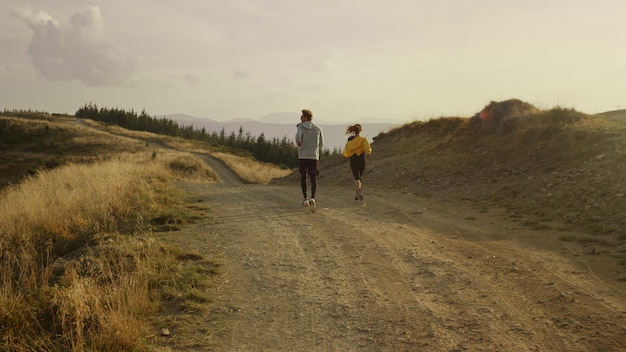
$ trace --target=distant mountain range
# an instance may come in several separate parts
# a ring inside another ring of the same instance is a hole
[[[296,126],[300,121],[300,114],[289,112],[279,112],[264,116],[258,120],[240,120],[218,121],[207,118],[196,117],[183,114],[175,114],[167,115],[166,117],[176,122],[181,126],[192,126],[197,129],[205,128],[208,133],[215,131],[219,133],[223,128],[227,136],[233,132],[237,134],[240,128],[243,128],[244,133],[248,133],[255,138],[263,133],[266,138],[271,139],[276,138],[281,139],[286,136],[288,140],[295,140]],[[394,127],[400,126],[402,123],[398,121],[386,122],[379,119],[364,119],[358,122],[349,122],[342,124],[313,119],[313,122],[323,130],[324,138],[324,149],[328,149],[331,151],[336,148],[342,150],[346,142],[345,131],[348,126],[359,122],[363,128],[362,136],[367,137],[371,143],[374,137],[381,132],[385,132]]]

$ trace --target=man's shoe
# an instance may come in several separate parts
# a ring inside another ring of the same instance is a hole
[[[305,198],[303,201],[302,205],[300,206],[305,207],[309,206],[309,200]]]
[[[309,204],[311,212],[316,212],[316,203],[314,198],[312,198],[309,200]]]

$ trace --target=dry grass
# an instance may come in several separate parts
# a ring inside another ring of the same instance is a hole
[[[37,168],[17,184],[3,189],[0,194],[0,270],[4,273],[0,282],[0,350],[15,351],[40,351],[83,350],[94,351],[149,350],[150,342],[147,337],[156,333],[149,322],[170,297],[198,296],[194,292],[208,277],[199,278],[193,262],[185,259],[188,255],[163,245],[151,233],[162,225],[172,226],[189,221],[189,211],[170,181],[178,178],[211,181],[213,173],[190,154],[158,151],[124,137],[111,138],[92,131],[86,134],[78,126],[52,123],[48,121],[29,121],[24,125],[10,127],[26,136],[42,132],[47,141],[42,145],[57,145],[64,132],[68,133],[67,149],[89,153],[97,152],[83,164],[75,163],[69,153],[53,168]],[[48,157],[46,148],[39,148],[41,141],[35,138],[14,146],[31,150],[34,165]],[[133,153],[122,153],[125,144]]]
[[[69,119],[28,119],[0,116],[0,185],[13,184],[19,183],[24,176],[33,175],[40,171],[48,170],[65,164],[86,164],[104,160],[120,153],[144,153],[148,156],[158,148],[149,147],[145,142],[119,135],[113,135],[86,127]]]
[[[179,153],[178,156],[167,161],[167,165],[169,169],[176,177],[190,181],[207,182],[215,182],[217,178],[214,172],[203,162],[190,154],[183,153]]]
[[[214,152],[211,155],[218,159],[222,160],[229,168],[235,172],[244,180],[249,183],[258,184],[267,184],[274,179],[284,177],[290,174],[293,170],[284,169],[280,168],[275,165],[267,163],[263,163],[251,158],[220,152]]]
[[[53,239],[56,246],[67,247],[68,242],[84,242],[83,237],[96,233],[115,230],[125,221],[136,216],[136,209],[144,208],[147,202],[154,202],[159,196],[152,183],[156,180],[172,177],[167,168],[159,161],[136,155],[125,155],[121,159],[91,164],[69,165],[40,173],[27,179],[19,185],[10,188],[4,192],[0,206],[0,225],[5,239],[16,240],[25,234],[36,234]]]

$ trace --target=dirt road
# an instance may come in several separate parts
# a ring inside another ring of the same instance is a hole
[[[177,350],[247,351],[626,351],[626,302],[623,288],[602,280],[584,261],[584,254],[575,253],[551,233],[525,229],[499,218],[496,211],[477,213],[458,204],[453,206],[387,190],[369,190],[364,202],[354,202],[351,190],[319,186],[317,214],[300,207],[300,191],[296,185],[248,185],[231,181],[218,184],[181,184],[190,196],[209,203],[214,217],[211,224],[198,225],[193,231],[200,235],[175,239],[222,263],[224,271],[212,289],[211,311],[194,322],[196,330],[195,336],[177,336],[170,345]]]

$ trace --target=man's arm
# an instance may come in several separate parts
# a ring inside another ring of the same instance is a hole
[[[319,147],[322,148],[324,144],[324,142],[323,133],[321,129],[319,129]]]
[[[302,143],[302,133],[303,135],[302,129],[298,126],[295,138],[295,143],[296,143],[298,147],[300,147]]]

